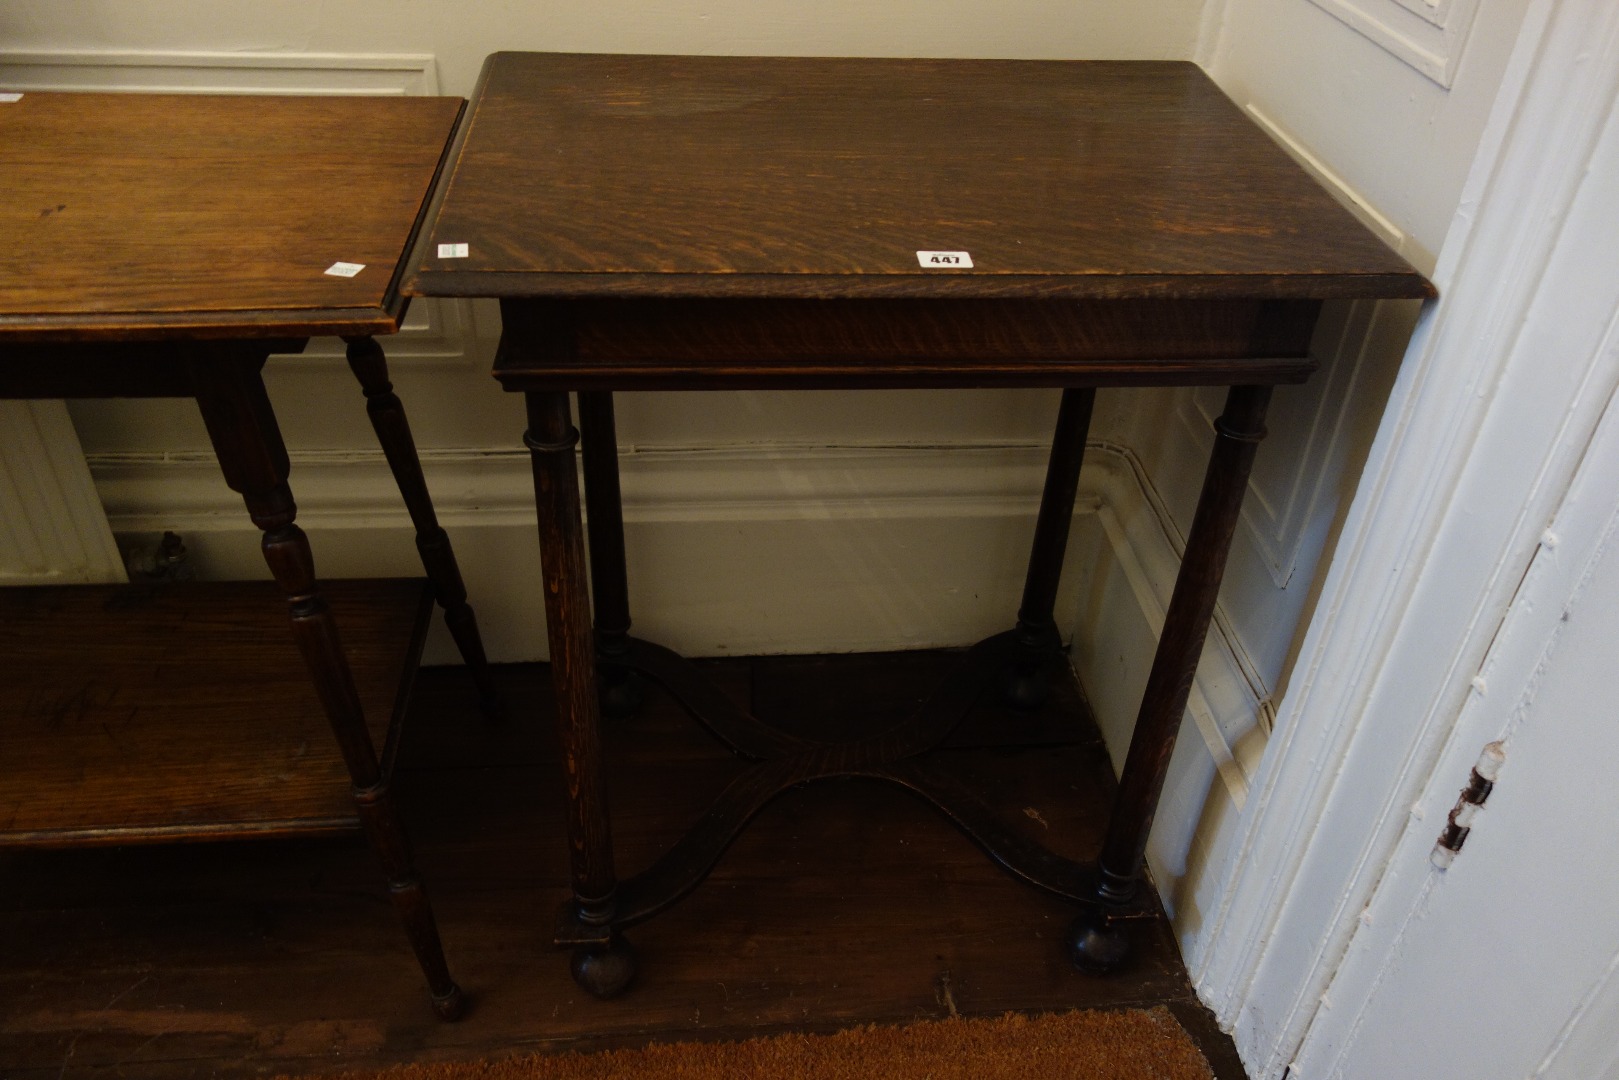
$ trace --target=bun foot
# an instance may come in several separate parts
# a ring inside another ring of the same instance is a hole
[[[626,671],[611,673],[604,677],[601,692],[601,710],[604,718],[621,719],[634,714],[641,706],[644,696],[641,676],[633,671]]]
[[[1034,711],[1045,705],[1049,697],[1049,687],[1044,671],[1037,667],[1027,670],[1015,667],[1004,674],[1001,690],[1004,702],[1014,709],[1021,711]]]
[[[431,995],[432,1010],[441,1021],[456,1021],[464,1015],[466,1004],[466,997],[459,986],[452,983],[448,992],[442,995]]]
[[[595,997],[605,1000],[618,996],[631,984],[637,969],[637,959],[634,951],[623,937],[615,935],[611,943],[605,946],[593,945],[579,947],[574,950],[571,961],[571,972],[577,984]]]
[[[1067,937],[1067,944],[1071,961],[1077,969],[1090,974],[1107,974],[1120,968],[1128,958],[1130,950],[1128,941],[1119,929],[1116,921],[1110,919],[1104,912],[1087,908],[1070,925]]]

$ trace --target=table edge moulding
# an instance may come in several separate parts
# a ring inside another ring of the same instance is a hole
[[[574,947],[574,978],[598,997],[622,992],[637,970],[624,930],[670,906],[697,886],[751,817],[782,791],[817,778],[857,776],[897,785],[933,804],[1012,874],[1079,907],[1066,944],[1075,965],[1099,973],[1127,958],[1127,924],[1154,907],[1140,883],[1145,845],[1210,619],[1273,386],[1309,378],[1309,341],[1325,299],[1433,297],[1433,286],[1336,203],[1190,63],[631,56],[499,53],[488,59],[404,287],[409,295],[498,297],[504,324],[493,375],[526,398],[553,680],[564,763],[573,894],[558,919],[557,944]],[[857,742],[821,746],[749,717],[672,651],[631,636],[612,393],[619,390],[967,387],[1054,387],[1063,390],[1021,606],[1012,628],[980,642],[910,721]],[[993,816],[984,800],[927,759],[976,697],[998,693],[1011,717],[1044,699],[1046,672],[1062,660],[1053,606],[1097,387],[1224,385],[1230,388],[1101,852],[1087,862],[1064,858]],[[753,763],[692,830],[649,868],[621,881],[615,865],[599,728],[603,716],[632,711],[649,682],[672,694],[719,740]],[[584,530],[575,451],[582,453],[589,533]]]

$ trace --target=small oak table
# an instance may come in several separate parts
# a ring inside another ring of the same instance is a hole
[[[494,702],[487,662],[449,541],[435,518],[408,426],[374,336],[396,332],[407,303],[398,279],[464,104],[460,99],[28,93],[0,105],[0,234],[0,397],[194,397],[227,481],[260,529],[274,586],[216,583],[120,588],[80,587],[0,589],[0,648],[7,660],[0,707],[0,848],[298,835],[364,827],[442,1017],[462,1009],[389,787],[392,755],[431,605],[421,581],[316,582],[309,543],[296,522],[287,454],[260,372],[270,355],[301,352],[311,335],[340,335],[411,516],[428,578],[488,708]],[[275,597],[290,611],[293,649]]]
[[[575,946],[574,977],[602,997],[624,989],[635,969],[621,930],[664,909],[696,886],[754,812],[788,787],[826,776],[863,776],[899,785],[934,803],[1013,874],[1082,906],[1068,941],[1079,966],[1106,971],[1126,956],[1120,922],[1138,912],[1142,854],[1205,635],[1273,384],[1304,381],[1315,365],[1306,354],[1322,300],[1433,296],[1432,286],[1336,204],[1191,64],[501,54],[487,60],[456,159],[405,290],[418,295],[500,297],[504,326],[494,376],[527,396],[553,674],[566,767],[574,895],[558,924],[557,942]],[[983,643],[908,724],[853,745],[816,746],[749,718],[667,650],[630,637],[611,395],[617,390],[1060,386],[1064,392],[1017,625]],[[1094,863],[1063,859],[993,817],[979,798],[927,760],[976,695],[998,687],[1013,709],[1039,700],[1041,667],[1061,650],[1053,606],[1095,387],[1189,384],[1231,387],[1104,843]],[[754,767],[720,796],[704,820],[650,869],[621,882],[615,874],[598,736],[598,668],[608,710],[633,708],[638,676],[661,683]],[[592,578],[588,583],[568,392],[579,393]]]

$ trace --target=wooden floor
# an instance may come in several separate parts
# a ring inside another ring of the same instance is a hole
[[[0,855],[0,1077],[225,1077],[307,1073],[412,1060],[467,1059],[676,1039],[709,1039],[941,1016],[1163,1004],[1172,1009],[1227,1080],[1243,1077],[1231,1045],[1195,1000],[1164,921],[1137,923],[1132,967],[1105,979],[1071,969],[1060,948],[1071,907],[1011,880],[924,804],[897,790],[850,780],[800,788],[772,804],[734,845],[707,883],[675,908],[629,934],[642,959],[639,980],[621,1000],[600,1003],[577,990],[549,936],[567,881],[545,668],[519,664],[498,669],[509,716],[496,726],[482,720],[463,669],[428,669],[419,679],[397,781],[454,973],[472,997],[468,1017],[456,1024],[437,1023],[368,851],[358,838],[16,853]],[[1072,687],[1034,718],[981,707],[945,752],[1017,822],[1068,855],[1094,851],[1112,783],[1105,755]],[[654,690],[645,708],[608,732],[620,872],[640,869],[686,828],[739,765]],[[951,654],[708,661],[710,674],[741,701],[786,727],[837,737],[904,714],[933,686]]]

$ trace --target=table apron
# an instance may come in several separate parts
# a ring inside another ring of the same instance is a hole
[[[250,359],[262,364],[270,355],[301,353],[308,342],[305,338],[272,339],[36,344],[0,344],[0,399],[192,397],[196,392],[192,365]]]
[[[509,391],[1055,387],[1214,385],[1263,385],[1303,382],[1317,366],[1308,353],[1321,301],[920,301],[507,299],[502,302],[503,334],[493,374]]]

